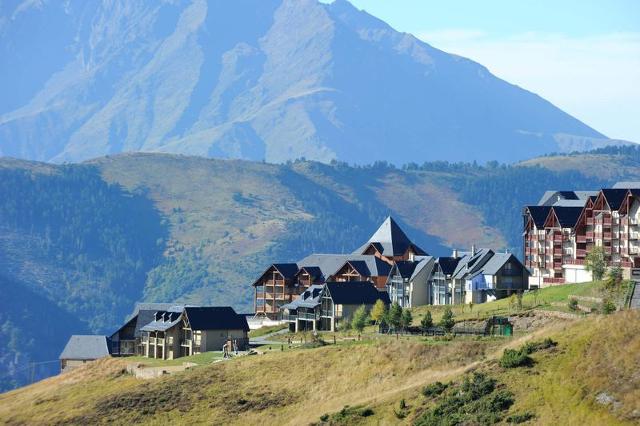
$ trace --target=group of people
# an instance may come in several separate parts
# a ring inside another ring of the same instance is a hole
[[[238,346],[237,339],[233,339],[228,338],[224,345],[222,349],[223,353],[223,358],[230,358],[232,353],[233,353],[238,356]]]

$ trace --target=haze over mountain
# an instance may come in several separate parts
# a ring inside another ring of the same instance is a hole
[[[314,0],[155,1],[71,2],[4,2],[0,3],[0,151],[0,155],[53,162],[76,161],[127,151],[153,151],[280,162],[301,157],[327,162],[333,159],[362,164],[382,160],[403,164],[413,160],[514,161],[545,153],[589,149],[615,142],[534,94],[494,77],[485,67],[467,59],[438,50],[408,34],[398,32],[344,0],[325,5]]]

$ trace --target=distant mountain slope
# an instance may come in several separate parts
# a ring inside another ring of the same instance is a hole
[[[2,2],[0,10],[0,155],[55,162],[74,161],[127,151],[163,152],[278,162],[303,157],[324,162],[336,159],[365,165],[379,159],[399,164],[414,160],[497,161],[513,162],[544,153],[588,149],[615,143],[538,96],[493,76],[485,67],[467,59],[438,50],[408,34],[400,33],[343,0],[324,5],[315,0],[153,1],[73,1],[63,2]]]
[[[250,282],[269,264],[276,261],[295,261],[313,252],[350,252],[361,245],[390,213],[414,241],[432,255],[449,255],[451,248],[468,248],[472,244],[520,252],[521,207],[535,202],[546,189],[594,189],[612,181],[585,176],[576,170],[557,172],[540,167],[436,163],[411,164],[401,170],[384,163],[354,168],[342,163],[297,162],[281,165],[235,160],[218,160],[176,155],[139,153],[105,157],[84,164],[56,165],[0,158],[0,294],[11,290],[11,312],[1,316],[0,369],[10,374],[0,378],[0,389],[28,381],[28,362],[49,361],[63,346],[69,334],[84,331],[111,333],[137,301],[174,301],[231,305],[244,312],[252,310]],[[52,331],[51,350],[44,353],[31,344],[15,344],[10,331],[38,340],[40,330],[28,329],[35,308],[39,317],[64,319],[65,326]],[[617,161],[626,161],[634,155],[620,153]],[[611,154],[597,154],[607,162]]]

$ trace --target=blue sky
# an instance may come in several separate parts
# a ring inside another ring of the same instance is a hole
[[[399,31],[409,32],[437,48],[464,56],[480,62],[496,75],[542,96],[589,125],[610,137],[640,142],[640,0],[555,0],[454,0],[442,1],[420,0],[350,0],[354,5],[385,21]]]

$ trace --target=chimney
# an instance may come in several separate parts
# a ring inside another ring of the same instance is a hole
[[[459,257],[458,256],[458,250],[454,248],[452,253],[452,257],[455,258]]]
[[[472,244],[471,249],[471,254],[473,257],[476,253],[476,248],[475,244]]]

